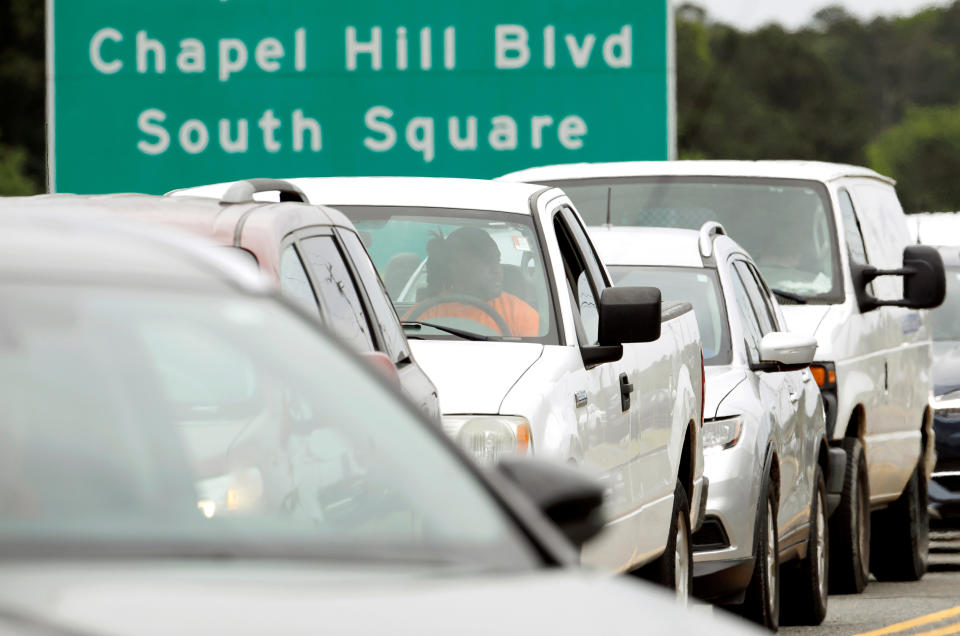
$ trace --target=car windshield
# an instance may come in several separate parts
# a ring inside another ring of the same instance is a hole
[[[715,365],[730,364],[732,357],[728,324],[716,271],[702,268],[676,267],[610,266],[609,271],[616,285],[658,287],[661,291],[663,300],[689,302],[692,306],[699,326],[705,365]]]
[[[697,230],[709,221],[721,222],[729,235],[749,252],[772,288],[803,296],[810,302],[839,302],[843,298],[838,255],[830,205],[825,188],[815,182],[767,179],[670,177],[666,178],[608,179],[557,182],[572,199],[588,225],[676,227]]]
[[[74,285],[69,287],[0,285],[0,534],[0,555],[7,557],[177,557],[298,558],[418,561],[488,568],[522,568],[534,563],[532,549],[489,490],[397,395],[381,386],[362,365],[309,322],[273,299]]]
[[[933,339],[939,341],[955,341],[960,340],[960,269],[948,269],[946,273],[947,287],[947,294],[943,304],[930,312],[932,320],[932,331]]]
[[[552,302],[544,272],[544,262],[537,235],[530,216],[486,211],[428,208],[336,206],[351,218],[360,233],[411,338],[446,339],[468,338],[557,342],[551,309]]]

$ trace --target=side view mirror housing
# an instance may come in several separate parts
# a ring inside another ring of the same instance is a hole
[[[911,245],[905,248],[903,255],[903,268],[895,270],[881,270],[873,266],[851,263],[851,267],[860,311],[865,313],[883,306],[896,306],[914,309],[931,309],[941,305],[946,295],[945,267],[940,252],[931,246],[919,245]],[[866,289],[867,284],[880,276],[902,276],[904,280],[904,298],[900,300],[880,300],[869,294]]]
[[[602,531],[605,524],[602,508],[605,493],[601,484],[577,469],[567,465],[529,459],[503,459],[497,465],[498,470],[534,503],[559,529],[578,548]]]
[[[598,346],[580,347],[584,362],[587,367],[619,360],[623,353],[623,344],[648,342],[653,342],[660,339],[662,303],[660,289],[653,287],[614,287],[604,289],[599,300],[598,313],[599,320],[598,331]]]
[[[772,332],[764,335],[759,345],[760,360],[759,364],[755,365],[755,370],[768,371],[794,371],[803,369],[809,366],[813,361],[817,346],[817,340],[812,337],[800,334],[788,332]]]

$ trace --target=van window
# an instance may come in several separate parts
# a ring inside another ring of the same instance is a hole
[[[850,257],[854,262],[864,265],[869,263],[862,233],[861,225],[856,213],[850,194],[846,189],[841,189],[838,196],[844,227],[844,232]],[[871,281],[867,286],[867,290],[872,296],[875,292]]]
[[[870,264],[883,269],[896,269],[902,266],[902,254],[904,249],[910,242],[905,217],[892,187],[878,182],[855,184],[851,189],[854,202],[861,224]],[[884,276],[876,279],[875,288],[879,297],[883,299],[898,299],[903,297],[903,279],[899,277]]]

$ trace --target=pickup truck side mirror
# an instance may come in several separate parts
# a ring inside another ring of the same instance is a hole
[[[662,305],[660,289],[653,287],[614,287],[605,288],[601,295],[599,306],[599,346],[615,346],[631,343],[653,342],[659,339],[661,334],[661,317]]]
[[[865,313],[883,306],[896,306],[917,309],[930,309],[939,306],[946,297],[945,269],[941,254],[933,247],[921,245],[912,245],[905,248],[903,255],[903,268],[896,270],[881,270],[875,267],[852,262],[851,267],[860,312]],[[879,276],[904,276],[904,298],[900,300],[879,300],[866,291],[867,284]]]
[[[605,520],[602,511],[604,492],[602,485],[579,470],[566,465],[528,459],[503,459],[497,465],[498,470],[536,505],[577,548],[604,530]]]
[[[817,340],[812,337],[800,334],[788,332],[771,332],[762,337],[759,347],[760,362],[754,366],[754,370],[767,371],[792,371],[801,370],[808,367],[813,361],[817,346]]]

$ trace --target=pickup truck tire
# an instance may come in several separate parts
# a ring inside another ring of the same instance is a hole
[[[922,578],[927,568],[929,544],[929,518],[927,504],[926,480],[921,463],[914,472],[900,497],[885,509],[874,513],[874,531],[871,548],[874,554],[882,554],[884,558],[873,561],[871,568],[877,579],[883,581],[916,581]]]
[[[689,599],[693,582],[693,560],[689,501],[684,487],[678,482],[675,488],[672,520],[668,536],[668,542],[663,554],[656,560],[639,569],[636,575],[674,590],[679,600],[685,604]]]
[[[783,595],[791,601],[782,608],[781,622],[785,624],[800,625],[820,625],[826,617],[828,601],[829,538],[827,523],[826,487],[822,472],[818,465],[815,475],[809,534],[806,557],[798,562],[785,567],[782,571]]]
[[[777,519],[778,501],[769,475],[764,481],[764,494],[759,507],[754,540],[754,571],[750,582],[745,593],[745,600],[738,610],[740,615],[772,631],[776,631],[779,626],[780,602],[780,577],[778,524]]]
[[[861,442],[855,438],[847,438],[842,441],[847,457],[841,501],[830,522],[830,593],[860,593],[865,589],[869,577],[871,516],[869,506],[869,486],[865,454]]]

